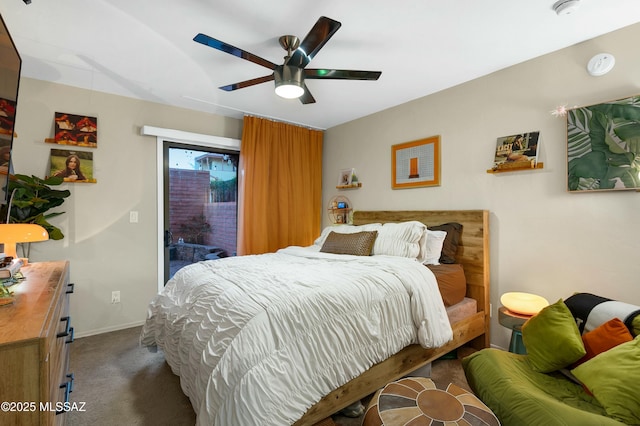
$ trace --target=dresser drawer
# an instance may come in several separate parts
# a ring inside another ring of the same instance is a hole
[[[23,267],[22,271],[26,278],[16,287],[14,304],[0,311],[0,322],[6,325],[0,329],[0,363],[3,367],[2,379],[0,383],[0,401],[20,401],[32,404],[37,409],[27,412],[0,412],[0,425],[64,425],[65,419],[64,413],[56,415],[56,402],[64,402],[68,396],[71,379],[67,378],[69,363],[69,345],[73,340],[73,328],[69,314],[69,301],[73,286],[68,285],[69,273],[69,262],[42,262]]]
[[[69,393],[72,389],[73,379],[73,375],[69,373],[69,363],[70,345],[74,339],[74,329],[72,323],[72,319],[69,313],[69,303],[70,295],[73,290],[73,284],[69,284],[66,288],[60,299],[59,305],[55,312],[54,319],[58,319],[51,324],[55,329],[46,337],[50,343],[48,355],[48,364],[44,370],[48,369],[48,391],[49,399],[56,410],[54,414],[48,414],[51,416],[55,415],[53,423],[49,422],[46,424],[64,424],[65,413],[63,411],[63,404],[69,401]]]

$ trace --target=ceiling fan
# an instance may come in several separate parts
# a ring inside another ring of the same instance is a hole
[[[297,98],[304,104],[315,103],[315,99],[309,91],[305,83],[305,79],[375,80],[380,77],[381,72],[377,71],[344,70],[328,69],[307,69],[306,67],[313,58],[340,27],[342,23],[323,16],[319,18],[313,27],[301,42],[298,37],[291,35],[284,35],[279,38],[279,43],[287,52],[282,65],[278,65],[251,53],[201,33],[197,34],[194,38],[195,41],[208,46],[273,70],[272,74],[220,87],[223,91],[231,91],[270,81],[275,81],[275,91],[279,96],[290,99]]]

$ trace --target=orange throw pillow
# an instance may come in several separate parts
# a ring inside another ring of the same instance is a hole
[[[589,332],[585,333],[582,337],[583,342],[586,352],[584,356],[573,364],[574,368],[599,354],[608,350],[620,344],[633,340],[633,336],[623,322],[619,318],[614,318]]]

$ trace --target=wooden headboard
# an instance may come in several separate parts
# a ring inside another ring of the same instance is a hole
[[[360,225],[370,223],[378,223],[412,221],[419,221],[428,226],[433,226],[451,222],[456,222],[462,224],[463,228],[457,255],[457,261],[463,265],[467,282],[467,296],[477,301],[479,311],[484,311],[486,328],[482,341],[475,342],[474,347],[489,347],[490,281],[489,229],[489,212],[485,210],[443,210],[441,211],[355,211],[353,215],[353,225]]]

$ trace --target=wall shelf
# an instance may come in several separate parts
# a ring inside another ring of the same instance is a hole
[[[346,224],[350,223],[350,219],[352,208],[351,203],[349,199],[343,196],[334,196],[329,202],[327,209],[329,218],[332,224]]]
[[[362,183],[360,182],[356,182],[358,183],[355,183],[347,185],[338,185],[337,184],[336,189],[356,189],[362,187]]]
[[[516,163],[502,164],[499,167],[487,170],[486,172],[490,174],[494,174],[510,172],[518,171],[543,169],[543,162],[539,162],[534,165],[530,165],[527,161],[527,163],[520,165]]]

